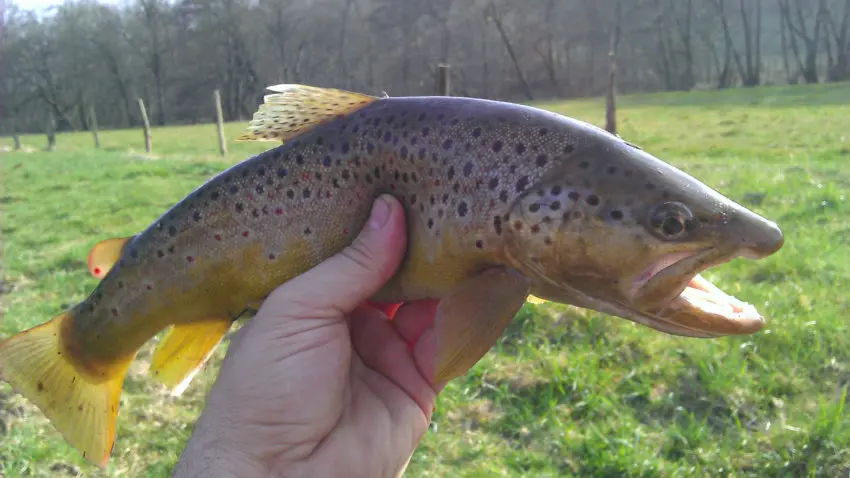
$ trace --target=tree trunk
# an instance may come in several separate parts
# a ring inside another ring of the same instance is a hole
[[[492,19],[498,30],[505,46],[511,59],[524,93],[529,101],[534,99],[533,94],[520,65],[517,56],[498,15],[493,4],[490,4],[492,15]]]

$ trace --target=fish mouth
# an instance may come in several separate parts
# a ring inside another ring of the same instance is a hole
[[[702,271],[730,261],[735,257],[717,257],[717,251],[706,250],[694,252],[679,252],[670,254],[653,263],[638,275],[627,294],[631,298],[633,313],[628,318],[669,334],[693,337],[713,337],[752,334],[762,329],[766,320],[752,304],[747,303],[725,292],[700,275]]]

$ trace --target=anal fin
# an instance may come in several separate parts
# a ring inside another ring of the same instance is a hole
[[[529,289],[529,284],[526,278],[517,272],[501,269],[493,269],[465,281],[440,300],[435,320],[435,327],[437,351],[433,383],[443,384],[464,374],[482,358],[497,341],[513,318],[525,302]]]
[[[175,325],[167,333],[160,342],[151,360],[150,371],[156,380],[172,390],[172,396],[178,396],[182,394],[196,374],[207,361],[216,347],[230,328],[233,322],[231,318],[225,319],[213,319]]]
[[[90,251],[87,262],[90,273],[95,277],[102,280],[120,258],[126,244],[136,236],[107,239],[96,244]]]

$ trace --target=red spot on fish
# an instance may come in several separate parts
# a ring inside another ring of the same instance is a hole
[[[311,176],[309,172],[303,172],[301,176],[301,179],[308,181],[311,179]]]
[[[95,275],[99,276],[101,273],[101,269],[99,267],[95,267],[93,271]]]
[[[396,188],[394,184],[390,184],[390,189],[393,191],[395,191]]]
[[[330,191],[327,191],[326,194],[326,198],[330,198],[331,196],[331,195]]]
[[[243,231],[242,235],[244,236],[242,237],[248,237],[249,235],[249,231],[245,230],[247,231]]]
[[[344,228],[343,231],[345,235],[349,234],[349,230],[348,228]]]
[[[441,183],[439,179],[438,179],[434,181],[434,186],[440,186]]]
[[[275,259],[275,255],[273,254],[269,254],[268,257],[269,260],[273,260]]]
[[[217,241],[221,241],[222,240],[222,236],[220,234],[216,234],[214,237]]]
[[[275,210],[275,214],[279,216],[283,214],[283,212],[282,208],[276,208]]]
[[[191,256],[187,256],[186,259],[189,262],[193,262],[194,260],[195,259]]]
[[[248,193],[246,194],[248,199],[250,200],[254,200],[254,198],[252,194],[250,193]]]
[[[111,309],[112,316],[116,317],[118,316],[118,312],[117,309],[113,308],[114,309]]]
[[[147,291],[148,289],[149,291],[153,289],[153,286],[151,284],[147,284],[146,287]]]

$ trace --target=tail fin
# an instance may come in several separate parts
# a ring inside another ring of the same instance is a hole
[[[86,459],[102,467],[107,464],[114,443],[119,400],[124,377],[132,359],[110,366],[111,376],[95,378],[79,369],[73,362],[62,342],[62,327],[72,317],[66,313],[55,317],[51,321],[15,335],[0,343],[0,377],[37,406],[71,445],[78,449]]]

